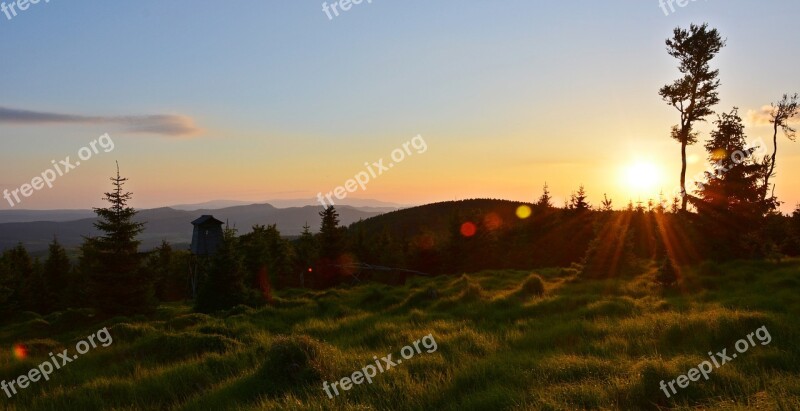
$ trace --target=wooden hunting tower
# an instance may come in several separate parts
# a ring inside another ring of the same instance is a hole
[[[193,299],[197,297],[197,292],[200,278],[206,270],[210,260],[210,256],[214,254],[218,249],[223,240],[223,222],[216,219],[210,215],[204,215],[192,222],[193,227],[193,233],[191,246],[190,250],[192,255],[189,271]]]
[[[216,219],[210,215],[204,215],[192,222],[194,227],[191,246],[191,253],[198,256],[207,256],[215,253],[223,239],[223,232],[222,228],[223,222]]]

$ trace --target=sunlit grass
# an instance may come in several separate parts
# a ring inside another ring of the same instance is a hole
[[[800,276],[800,261],[780,264],[741,262],[718,265],[707,263],[687,271],[679,290],[662,292],[652,281],[656,271],[651,267],[632,277],[600,281],[581,280],[575,270],[489,271],[475,274],[412,279],[403,287],[369,284],[323,291],[289,290],[277,293],[275,306],[256,309],[241,307],[214,316],[191,314],[188,304],[163,305],[152,318],[118,318],[99,324],[81,310],[42,318],[32,313],[0,330],[0,341],[6,348],[0,356],[0,377],[9,381],[45,360],[48,350],[71,347],[75,341],[107,325],[115,342],[108,348],[97,348],[52,374],[50,382],[38,381],[11,399],[1,399],[8,410],[147,409],[198,410],[354,410],[617,409],[788,409],[800,409]],[[674,379],[707,358],[706,352],[732,348],[735,342],[762,325],[768,326],[773,343],[756,347],[712,373],[711,380],[695,382],[668,400],[659,389],[658,381]],[[322,390],[322,380],[333,381],[349,375],[378,357],[394,352],[429,333],[435,337],[439,349],[433,353],[423,353],[374,378],[373,384],[356,386],[331,401]],[[26,357],[14,356],[15,343],[29,347]]]

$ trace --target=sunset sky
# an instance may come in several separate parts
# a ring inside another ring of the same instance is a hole
[[[797,23],[800,1],[696,0],[666,16],[656,1],[479,1],[367,0],[330,21],[318,1],[155,1],[117,2],[53,0],[32,5],[10,20],[0,13],[0,149],[0,189],[14,190],[51,167],[51,160],[76,159],[78,150],[107,132],[114,141],[114,151],[100,153],[14,207],[29,209],[84,208],[101,205],[117,160],[135,195],[134,207],[144,208],[221,199],[257,201],[317,197],[349,179],[417,135],[423,136],[429,150],[409,157],[350,196],[410,204],[479,197],[534,201],[547,181],[559,206],[582,183],[594,205],[607,193],[619,206],[677,188],[681,146],[668,135],[679,114],[660,100],[657,89],[679,77],[676,62],[665,51],[664,42],[674,27],[706,22],[718,29],[729,44],[712,64],[721,70],[720,113],[737,106],[747,123],[749,140],[764,138],[771,153],[771,128],[758,123],[756,112],[788,92],[800,92]],[[800,199],[800,145],[780,136],[776,194],[789,212]],[[702,143],[690,148],[690,177],[707,167]],[[707,139],[709,126],[701,126],[701,140]],[[0,199],[0,210],[12,209],[7,201]]]

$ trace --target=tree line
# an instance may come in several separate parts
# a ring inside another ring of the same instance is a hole
[[[771,179],[776,173],[778,136],[781,132],[793,142],[796,132],[790,124],[798,114],[798,96],[786,94],[768,113],[773,133],[773,154],[758,158],[747,144],[744,123],[736,107],[717,115],[704,146],[713,169],[692,189],[685,187],[687,147],[701,140],[695,126],[715,114],[713,107],[719,103],[719,71],[711,69],[710,62],[726,44],[717,31],[705,25],[691,25],[689,29],[676,28],[666,43],[668,53],[677,59],[682,77],[659,90],[659,95],[680,113],[680,122],[671,128],[670,136],[681,144],[680,196],[628,203],[618,208],[606,194],[597,205],[591,205],[586,188],[580,185],[563,207],[556,207],[546,183],[539,199],[529,204],[499,200],[470,200],[438,203],[389,213],[342,227],[334,206],[321,210],[319,232],[314,234],[307,223],[298,239],[284,239],[275,225],[256,226],[244,236],[227,226],[218,250],[206,260],[191,255],[188,250],[176,250],[166,242],[151,252],[141,253],[137,238],[145,224],[134,222],[135,210],[127,205],[132,196],[122,188],[127,180],[118,173],[111,178],[113,189],[104,195],[109,207],[95,209],[100,236],[84,239],[74,264],[55,238],[43,262],[30,256],[21,244],[0,255],[0,312],[4,318],[26,310],[42,314],[75,307],[90,307],[102,315],[127,315],[151,311],[159,302],[193,299],[195,310],[208,313],[241,305],[273,304],[273,288],[300,287],[324,288],[371,278],[389,282],[402,282],[410,270],[431,274],[449,274],[490,269],[527,269],[551,266],[572,267],[587,278],[602,278],[633,272],[644,261],[661,261],[660,282],[667,286],[676,282],[676,266],[709,259],[774,258],[800,255],[800,205],[790,217],[780,214]],[[191,269],[200,272],[197,294],[193,295],[189,282]]]

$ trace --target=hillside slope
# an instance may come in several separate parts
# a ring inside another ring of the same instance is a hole
[[[473,275],[413,279],[403,288],[371,284],[323,291],[288,290],[278,294],[275,305],[256,310],[242,307],[214,316],[192,314],[186,305],[165,305],[151,318],[118,318],[100,323],[75,310],[38,319],[34,314],[0,330],[0,344],[22,343],[30,349],[27,359],[15,359],[7,349],[0,352],[0,378],[13,379],[47,359],[47,353],[74,348],[76,341],[107,326],[114,344],[94,349],[11,398],[2,400],[8,411],[100,409],[135,410],[419,410],[423,409],[470,410],[655,409],[659,407],[686,410],[798,409],[800,405],[800,299],[800,260],[781,264],[738,262],[719,266],[709,263],[684,272],[681,291],[663,293],[653,285],[653,268],[629,278],[600,281],[580,281],[573,270],[549,269],[538,272],[544,279],[544,296],[537,296],[536,280],[523,271],[488,271]],[[765,326],[770,341],[757,337],[747,351],[711,372],[708,380],[695,381],[668,399],[659,387],[660,380],[671,381],[707,359],[709,351],[733,353],[735,344]],[[395,367],[330,399],[323,390],[323,383],[340,380],[392,353]],[[434,340],[436,349],[424,349],[401,363],[401,349],[427,336]]]

